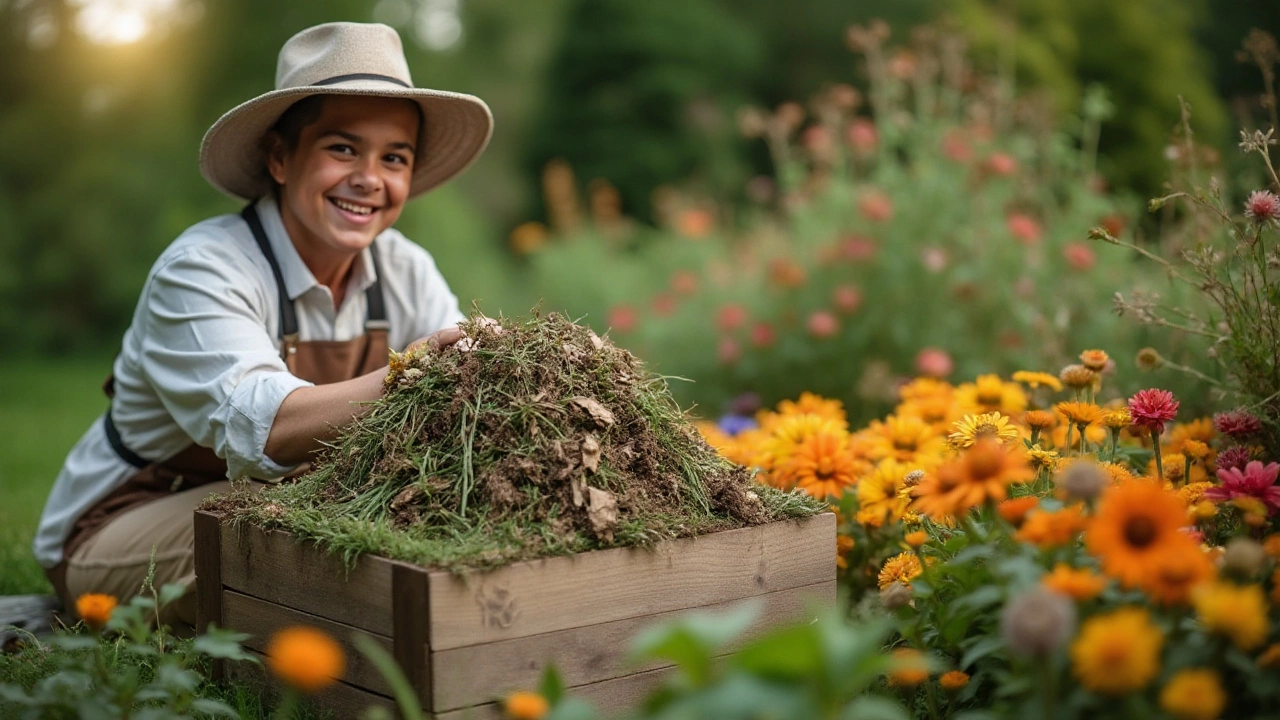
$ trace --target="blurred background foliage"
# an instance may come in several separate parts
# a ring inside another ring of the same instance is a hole
[[[284,39],[305,26],[331,20],[384,21],[401,30],[417,84],[474,93],[492,104],[498,128],[486,156],[458,181],[409,206],[399,227],[431,250],[465,304],[476,299],[487,312],[524,313],[536,303],[582,316],[602,330],[619,322],[618,309],[671,319],[614,335],[663,371],[692,376],[699,384],[681,395],[713,409],[742,390],[759,390],[770,402],[800,386],[851,399],[877,347],[886,383],[910,371],[919,348],[944,348],[969,376],[998,351],[965,336],[1005,321],[992,313],[1017,306],[1007,293],[941,316],[930,326],[927,302],[957,305],[944,283],[914,293],[927,238],[953,253],[1007,229],[1009,214],[1026,214],[1049,239],[1035,273],[1042,298],[1069,295],[1062,248],[1110,213],[1142,237],[1159,229],[1138,210],[1169,174],[1169,137],[1179,120],[1178,96],[1188,100],[1203,153],[1232,159],[1234,128],[1253,121],[1261,79],[1235,56],[1248,28],[1280,29],[1280,3],[1261,0],[918,0],[874,4],[823,0],[540,0],[536,3],[495,0],[0,0],[0,312],[1,356],[109,353],[118,343],[150,263],[183,228],[207,216],[238,209],[202,182],[195,164],[199,139],[220,113],[271,87],[276,53]],[[821,188],[804,185],[816,170],[799,135],[768,142],[742,129],[742,107],[774,110],[790,100],[809,106],[794,130],[821,124],[844,147],[845,128],[816,116],[811,101],[844,84],[872,100],[840,118],[871,115],[876,72],[912,87],[891,105],[915,120],[875,113],[881,142],[874,163],[841,165]],[[1099,321],[1053,346],[1053,353],[1016,350],[990,366],[1039,361],[1123,335],[1104,305],[1123,264],[1086,284]],[[726,337],[747,349],[751,339],[716,330],[715,320],[728,302],[749,306],[751,320],[799,330],[774,353],[727,362]],[[877,314],[841,321],[840,343],[816,344],[803,332],[808,317],[847,285]],[[870,236],[906,276],[880,264],[845,273],[820,248],[852,233]],[[981,161],[998,150],[1030,169],[1024,178],[996,181],[986,203],[967,203]],[[765,292],[769,253],[792,253],[815,283],[783,297]],[[975,101],[938,112],[917,108],[924,77],[950,74]],[[1019,256],[1001,255],[962,268],[961,283],[1013,285],[1023,274]],[[683,269],[711,290],[669,314],[648,311]],[[891,35],[879,60],[851,51],[848,27],[868,22],[882,17]],[[857,216],[851,198],[883,190],[899,209],[880,230]],[[960,130],[976,155],[962,167],[947,166],[940,136]],[[968,47],[961,67],[937,50],[940,36]],[[919,194],[921,178],[934,182],[931,208],[902,204]],[[849,367],[819,383],[813,367]],[[1038,322],[1031,311],[1016,311],[1024,330]],[[716,273],[742,277],[719,286],[708,279]],[[1009,117],[965,115],[983,106]],[[743,261],[743,248],[762,238],[751,258]],[[788,205],[793,190],[813,202]],[[711,243],[680,242],[692,235],[713,237]]]

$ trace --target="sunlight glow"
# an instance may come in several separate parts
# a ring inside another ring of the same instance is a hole
[[[75,21],[77,30],[85,37],[93,42],[106,45],[120,45],[136,42],[151,33],[159,26],[167,26],[179,13],[181,0],[71,0],[72,5],[79,8]]]

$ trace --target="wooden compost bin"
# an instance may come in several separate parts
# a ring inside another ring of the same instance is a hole
[[[223,524],[219,515],[196,512],[195,556],[201,629],[212,623],[252,635],[247,648],[262,654],[272,633],[288,625],[307,624],[328,632],[345,648],[349,660],[345,676],[316,698],[339,717],[353,717],[370,704],[392,708],[391,688],[352,644],[354,634],[367,635],[393,655],[413,684],[424,709],[443,719],[501,717],[497,699],[515,689],[536,689],[546,664],[554,663],[571,692],[608,712],[634,704],[672,669],[661,661],[638,668],[626,662],[629,640],[642,627],[692,609],[722,610],[753,596],[763,601],[763,611],[751,632],[804,617],[805,612],[836,600],[835,519],[831,513],[662,543],[652,549],[619,548],[517,563],[491,571],[454,574],[372,556],[362,556],[349,571],[338,558],[280,531]],[[227,674],[243,679],[262,675],[261,670],[245,662],[226,666]]]

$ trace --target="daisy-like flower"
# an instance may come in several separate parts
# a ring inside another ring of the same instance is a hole
[[[1179,554],[1166,553],[1156,557],[1140,585],[1140,589],[1157,602],[1166,606],[1186,604],[1190,601],[1193,591],[1202,584],[1211,581],[1215,574],[1214,566],[1207,553],[1196,548],[1192,551]]]
[[[1003,519],[1016,527],[1021,525],[1029,512],[1037,507],[1040,499],[1036,496],[1030,495],[1017,498],[1008,499],[1000,502],[997,506],[997,512]]]
[[[912,552],[904,552],[886,560],[878,576],[878,587],[882,590],[895,583],[900,583],[909,586],[912,580],[922,574],[922,568],[918,557]]]
[[[799,415],[808,414],[835,421],[842,425],[847,424],[847,416],[842,403],[838,400],[825,398],[805,390],[797,400],[784,400],[778,403],[778,412],[783,415]]]
[[[1063,368],[1059,375],[1060,378],[1065,385],[1075,390],[1080,390],[1093,387],[1097,379],[1097,373],[1089,368],[1081,364],[1072,364]]]
[[[958,516],[989,500],[997,502],[1006,498],[1010,484],[1027,482],[1035,478],[1035,471],[1031,468],[1024,451],[1018,446],[1002,447],[993,440],[981,438],[958,458],[944,464],[914,488],[913,493],[916,497],[916,507],[922,512],[933,517]]]
[[[1118,431],[1127,428],[1132,422],[1132,417],[1127,407],[1107,409],[1101,414],[1100,421],[1102,425],[1110,430]]]
[[[942,434],[946,433],[952,420],[956,417],[953,407],[953,403],[950,397],[932,396],[927,396],[901,403],[895,408],[895,414],[901,417],[913,417],[918,418],[928,424],[935,433]]]
[[[1199,553],[1199,548],[1181,529],[1187,522],[1187,509],[1177,494],[1153,483],[1134,481],[1109,488],[1101,495],[1096,514],[1085,533],[1086,546],[1089,552],[1100,559],[1104,573],[1118,578],[1127,588],[1140,586],[1158,560],[1169,555]]]
[[[1052,412],[1045,410],[1032,410],[1027,412],[1024,418],[1027,425],[1033,430],[1044,430],[1055,426],[1057,422],[1056,415]]]
[[[1073,673],[1085,689],[1103,694],[1116,696],[1142,689],[1156,677],[1160,668],[1160,652],[1164,639],[1159,627],[1153,623],[1146,609],[1127,607],[1088,619],[1070,649]]]
[[[955,390],[955,401],[969,413],[985,413],[998,411],[1009,416],[1016,416],[1025,410],[1027,403],[1026,394],[1017,383],[1005,383],[997,374],[980,375],[973,383],[964,383]]]
[[[1041,511],[1030,513],[1014,536],[1016,540],[1034,545],[1042,549],[1048,549],[1074,543],[1078,535],[1085,529],[1087,522],[1079,505],[1072,505],[1056,511]]]
[[[858,463],[848,451],[847,433],[829,428],[814,433],[799,444],[788,459],[774,471],[775,478],[785,487],[797,487],[820,499],[838,498],[845,490],[856,483],[859,472]]]
[[[899,397],[904,403],[925,398],[942,398],[950,401],[955,390],[953,386],[944,380],[927,377],[918,377],[899,388]]]
[[[1204,490],[1203,498],[1218,502],[1232,501],[1241,497],[1252,497],[1265,504],[1267,516],[1275,515],[1280,509],[1280,487],[1276,486],[1277,477],[1280,473],[1280,464],[1273,462],[1264,466],[1260,461],[1250,461],[1242,471],[1239,467],[1221,468],[1216,472],[1221,485]]]
[[[1059,461],[1059,455],[1056,451],[1044,449],[1037,445],[1030,448],[1027,452],[1028,458],[1031,463],[1033,468],[1037,471],[1045,469],[1052,470],[1056,469]]]
[[[1280,223],[1280,197],[1266,190],[1260,190],[1251,192],[1245,203],[1245,216],[1258,223]]]
[[[1228,699],[1217,672],[1209,667],[1180,670],[1172,676],[1160,693],[1159,702],[1162,709],[1178,720],[1214,720],[1220,717],[1226,708]]]
[[[1070,423],[1077,426],[1085,426],[1093,424],[1099,421],[1102,415],[1102,409],[1097,405],[1092,403],[1078,402],[1058,402],[1053,408]]]
[[[806,413],[796,415],[778,416],[776,420],[765,419],[767,424],[762,423],[762,430],[768,431],[768,436],[758,444],[758,456],[751,465],[770,471],[783,465],[806,439],[821,432],[843,432],[843,428],[837,421]]]
[[[1239,586],[1224,581],[1205,585],[1194,593],[1192,600],[1199,622],[1207,631],[1228,637],[1239,649],[1247,651],[1260,646],[1265,640],[1268,632],[1267,601],[1260,586],[1254,584]]]
[[[1042,578],[1041,584],[1048,589],[1080,602],[1088,601],[1098,596],[1106,587],[1107,579],[1088,569],[1078,569],[1064,563],[1058,563],[1053,570]]]
[[[1100,372],[1105,369],[1109,361],[1109,356],[1105,351],[1098,349],[1090,349],[1082,352],[1080,356],[1081,363],[1087,368],[1095,372]]]
[[[1213,424],[1217,431],[1237,439],[1247,438],[1261,432],[1262,424],[1259,418],[1245,410],[1238,409],[1227,412],[1218,413],[1213,418]]]
[[[857,484],[856,491],[859,507],[858,522],[871,527],[880,527],[890,521],[898,520],[906,510],[908,503],[899,492],[905,485],[905,476],[914,468],[891,460],[884,460],[877,464],[874,470],[861,478]]]
[[[1010,423],[1009,418],[997,412],[969,415],[952,424],[953,430],[947,438],[955,448],[971,448],[980,438],[989,438],[1001,444],[1016,442],[1021,436],[1018,427]]]
[[[940,463],[947,449],[946,439],[938,436],[929,425],[919,418],[909,417],[887,416],[883,422],[873,421],[865,431],[873,441],[866,451],[870,460],[877,461],[888,458],[929,470]]]
[[[1137,392],[1128,402],[1128,407],[1132,417],[1132,424],[1141,427],[1150,429],[1154,437],[1162,434],[1166,423],[1171,421],[1175,418],[1180,403],[1174,397],[1172,393],[1166,390],[1155,388],[1149,388]]]
[[[1059,379],[1051,374],[1043,372],[1029,371],[1015,371],[1011,377],[1013,381],[1025,384],[1033,390],[1042,386],[1047,387],[1056,392],[1062,391],[1063,386]]]

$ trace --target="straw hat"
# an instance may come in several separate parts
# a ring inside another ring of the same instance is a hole
[[[398,97],[416,101],[422,110],[424,120],[409,194],[411,198],[454,177],[479,156],[491,136],[493,121],[488,106],[479,98],[465,94],[414,87],[398,33],[386,25],[339,22],[311,27],[289,38],[279,53],[275,89],[240,105],[223,115],[205,134],[200,151],[201,174],[218,190],[242,200],[254,200],[272,189],[262,139],[288,107],[305,97],[322,94]]]

